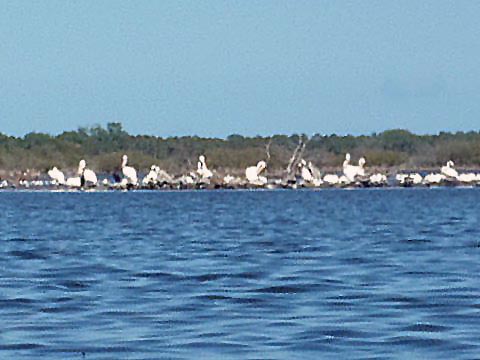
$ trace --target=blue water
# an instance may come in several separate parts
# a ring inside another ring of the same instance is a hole
[[[235,358],[240,359],[399,358],[465,359],[478,357],[480,353],[480,246],[479,229],[480,189],[395,189],[391,190],[350,190],[226,192],[32,193],[0,192],[0,359],[134,359]]]

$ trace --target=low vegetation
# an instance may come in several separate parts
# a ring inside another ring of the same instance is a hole
[[[345,153],[350,152],[354,159],[365,155],[369,167],[384,167],[400,169],[430,168],[437,167],[451,159],[455,162],[457,167],[476,168],[480,165],[480,132],[441,133],[436,135],[417,135],[405,130],[392,130],[366,136],[315,135],[311,137],[304,135],[276,135],[272,137],[246,137],[239,135],[232,135],[225,138],[176,137],[164,138],[144,135],[140,136],[131,135],[124,131],[120,123],[109,123],[106,128],[99,126],[69,131],[56,136],[40,133],[30,133],[20,138],[0,134],[0,169],[5,171],[33,169],[42,172],[53,166],[65,169],[74,169],[81,158],[86,159],[90,168],[99,171],[111,172],[117,170],[123,153],[128,153],[131,164],[139,169],[147,169],[154,163],[175,175],[195,168],[198,154],[206,154],[210,168],[226,172],[238,173],[259,160],[268,158],[269,171],[281,170],[286,168],[293,153],[298,146],[300,137],[305,143],[303,157],[321,168],[333,168],[341,166]]]

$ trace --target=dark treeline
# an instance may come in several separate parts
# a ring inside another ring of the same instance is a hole
[[[416,135],[404,130],[391,130],[368,136],[359,136],[315,135],[309,138],[305,135],[276,135],[272,137],[246,137],[239,135],[232,135],[225,139],[192,137],[177,137],[163,138],[145,135],[133,136],[124,131],[120,123],[109,123],[106,128],[98,126],[65,132],[56,136],[40,133],[30,133],[21,138],[7,136],[0,134],[0,170],[16,170],[33,169],[43,171],[54,166],[65,169],[74,169],[81,158],[86,159],[90,167],[98,171],[113,171],[119,168],[121,155],[127,152],[131,164],[139,169],[147,169],[152,164],[156,164],[173,173],[178,173],[195,168],[198,155],[205,154],[210,167],[221,171],[238,172],[262,159],[267,159],[266,150],[268,143],[271,157],[268,162],[270,170],[285,169],[293,152],[298,145],[300,136],[304,139],[306,145],[303,157],[318,166],[328,168],[341,166],[345,153],[350,152],[354,158],[365,155],[368,166],[406,168],[429,168],[439,166],[451,158],[460,167],[478,167],[480,163],[480,132],[441,133],[437,135]]]

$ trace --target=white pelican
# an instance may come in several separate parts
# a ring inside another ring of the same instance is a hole
[[[204,155],[200,155],[199,158],[199,160],[197,166],[197,172],[201,179],[210,179],[213,175],[212,171],[209,170],[206,163],[206,159]]]
[[[259,161],[257,165],[255,166],[248,167],[245,172],[246,177],[249,183],[255,185],[265,185],[267,182],[267,178],[263,176],[259,175],[266,169],[267,165],[265,161]]]
[[[80,188],[82,185],[82,181],[80,176],[76,176],[78,177],[73,177],[67,178],[66,182],[65,184],[70,187]]]
[[[369,177],[369,182],[373,185],[377,186],[382,185],[387,185],[388,183],[387,177],[383,174],[379,173],[375,174],[374,174]]]
[[[122,160],[122,173],[125,178],[126,178],[127,182],[127,184],[136,185],[138,184],[137,172],[136,171],[133,167],[127,165],[128,160],[128,156],[127,155],[123,155]]]
[[[57,168],[58,167],[53,167],[52,169],[48,171],[48,174],[50,178],[51,178],[53,182],[59,185],[64,185],[65,183],[65,177],[64,173]]]
[[[472,183],[477,181],[477,174],[473,173],[465,173],[458,175],[458,180],[463,183]]]
[[[350,153],[346,153],[344,162],[343,163],[343,168],[344,168],[350,165],[351,156]]]
[[[169,184],[173,183],[173,177],[165,171],[161,169],[157,166],[157,181],[161,183],[169,183]]]
[[[223,180],[224,184],[228,185],[232,183],[234,183],[232,182],[236,179],[235,177],[230,175],[225,175],[227,176],[224,176]]]
[[[452,178],[457,178],[458,176],[458,172],[453,168],[454,164],[454,162],[450,160],[450,161],[447,162],[446,166],[443,166],[441,169],[441,173],[447,177]]]
[[[358,176],[365,176],[365,173],[364,166],[366,163],[366,161],[364,157],[363,157],[359,159],[358,166]]]
[[[177,182],[184,185],[191,185],[195,183],[195,182],[194,178],[190,175],[183,175],[179,178],[178,178]]]
[[[307,183],[311,184],[315,186],[320,186],[323,182],[321,179],[321,175],[319,170],[310,162],[307,164],[305,160],[302,159],[298,166],[300,167],[302,179]]]
[[[354,182],[356,176],[365,176],[364,166],[366,162],[364,157],[363,159],[363,157],[359,159],[358,166],[350,165],[350,155],[351,154],[347,153],[343,165],[343,172],[345,176],[350,182]]]
[[[236,177],[229,174],[227,174],[223,179],[223,183],[228,186],[232,186],[239,185],[243,183],[242,179],[240,177]]]
[[[82,159],[79,163],[78,173],[82,178],[83,176],[84,185],[89,186],[96,186],[98,181],[95,172],[90,169],[86,168],[86,161]]]
[[[406,183],[406,182],[409,177],[409,175],[407,174],[397,174],[395,177],[396,181],[398,181],[401,185],[402,183],[402,185]]]
[[[157,183],[158,173],[160,169],[158,166],[154,165],[152,165],[148,174],[143,178],[142,183],[144,185],[154,185]]]
[[[340,183],[340,180],[338,175],[334,174],[326,174],[323,179],[324,182],[330,185],[336,185]]]
[[[306,182],[309,183],[313,182],[314,179],[312,174],[310,170],[307,166],[307,164],[305,160],[303,158],[298,165],[298,166],[300,170],[302,179]]]
[[[79,169],[78,167],[77,173],[79,176],[74,177],[70,177],[66,179],[65,185],[69,187],[78,188],[82,187],[83,186],[82,181],[82,171],[80,165],[82,164],[79,164]]]
[[[446,179],[446,176],[443,174],[433,173],[429,173],[431,174],[426,175],[423,180],[423,183],[427,185],[437,185],[441,183],[442,181]]]
[[[341,185],[349,185],[351,183],[350,179],[345,176],[346,175],[341,175],[339,178],[339,182],[337,182]]]
[[[144,185],[153,184],[153,185],[161,183],[173,183],[173,179],[172,176],[158,166],[156,165],[152,165],[148,174],[143,178],[142,183]]]
[[[423,177],[418,173],[413,173],[407,174],[409,173],[405,174],[398,174],[396,175],[396,179],[400,184],[401,185],[418,185],[422,184],[423,180]]]
[[[317,179],[321,181],[321,174],[320,170],[316,167],[314,166],[312,162],[309,162],[307,166],[311,173],[314,179]]]
[[[423,179],[423,177],[418,173],[413,173],[408,175],[414,185],[418,185],[422,183]]]

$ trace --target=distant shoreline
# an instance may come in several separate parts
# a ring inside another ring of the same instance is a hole
[[[100,126],[69,131],[55,136],[33,132],[20,138],[0,134],[0,177],[13,180],[20,177],[36,178],[55,166],[67,173],[74,173],[80,159],[85,159],[89,168],[99,173],[113,173],[120,170],[122,154],[128,154],[130,164],[141,173],[146,173],[152,165],[157,165],[168,173],[180,175],[195,170],[198,156],[205,155],[210,169],[221,175],[226,174],[241,176],[247,167],[255,165],[260,160],[267,161],[267,172],[277,177],[284,172],[293,156],[310,161],[323,172],[340,172],[346,152],[352,153],[352,164],[357,163],[360,157],[366,157],[366,171],[391,174],[407,170],[414,171],[436,171],[449,160],[454,160],[456,169],[480,171],[480,131],[448,133],[444,132],[434,135],[416,135],[408,131],[399,129],[366,136],[308,135],[275,135],[267,137],[247,137],[232,134],[225,139],[192,137],[176,137],[164,138],[146,135],[129,135],[119,123],[110,123],[104,128]]]

